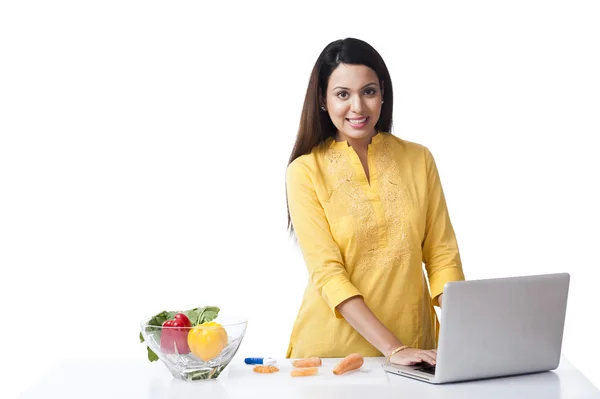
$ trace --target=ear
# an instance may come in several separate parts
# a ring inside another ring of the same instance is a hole
[[[325,107],[326,105],[325,96],[324,98],[323,91],[321,90],[319,90],[319,107]]]
[[[380,88],[382,96],[383,98],[384,92],[384,85],[385,81],[382,80],[380,84]]]

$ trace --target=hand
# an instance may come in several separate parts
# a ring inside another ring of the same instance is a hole
[[[432,365],[436,364],[437,353],[436,349],[429,350],[425,350],[413,348],[407,348],[396,353],[391,357],[390,362],[391,363],[399,365],[412,365],[423,362],[426,362]]]
[[[438,298],[439,307],[441,308],[442,307],[442,303],[443,293],[439,295]]]

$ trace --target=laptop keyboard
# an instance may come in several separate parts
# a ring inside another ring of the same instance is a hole
[[[436,366],[435,365],[433,366],[429,365],[421,368],[417,368],[416,371],[420,371],[433,375],[435,375]]]

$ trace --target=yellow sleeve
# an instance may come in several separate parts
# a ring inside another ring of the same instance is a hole
[[[457,242],[450,219],[438,171],[433,157],[430,151],[425,147],[425,156],[427,175],[428,195],[426,219],[425,234],[422,246],[423,258],[428,275],[432,299],[435,306],[439,306],[437,297],[442,293],[446,282],[465,280]]]
[[[314,184],[306,167],[298,162],[294,162],[287,168],[286,183],[287,198],[290,215],[297,239],[303,255],[309,274],[310,279],[337,319],[342,317],[335,308],[345,300],[355,296],[362,296],[356,287],[350,282],[348,274],[344,266],[339,247],[333,239],[324,210],[316,194]]]

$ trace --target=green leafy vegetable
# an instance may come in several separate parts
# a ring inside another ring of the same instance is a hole
[[[158,357],[148,346],[147,348],[148,354],[148,358],[150,362],[156,361],[160,359]]]
[[[208,322],[213,321],[217,317],[220,310],[218,307],[210,306],[200,308],[196,308],[189,311],[184,312],[188,317],[194,326],[196,326]]]
[[[190,320],[193,326],[195,326],[212,321],[217,318],[220,309],[215,306],[205,306],[207,307],[195,308],[184,311],[163,311],[152,317],[147,324],[153,326],[162,326],[165,321],[173,319],[177,313],[184,313]],[[158,360],[158,356],[148,347],[147,348],[149,361],[153,362]],[[140,343],[144,343],[144,339],[141,331],[139,335]]]
[[[165,321],[170,319],[174,317],[174,315],[178,312],[170,312],[164,311],[160,313],[151,318],[148,323],[149,325],[158,326],[162,326],[162,325]]]

